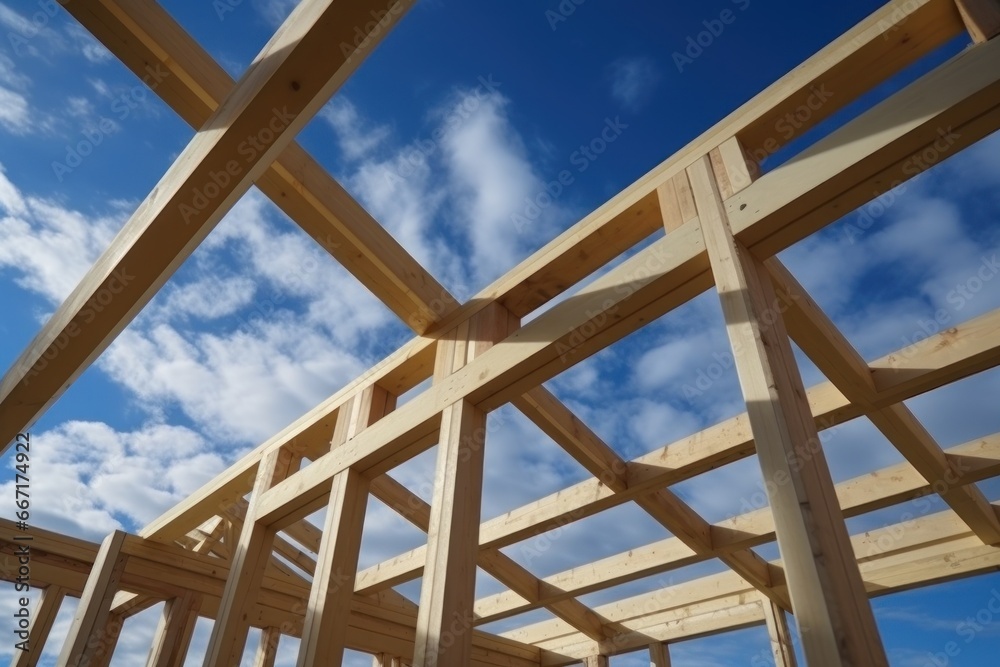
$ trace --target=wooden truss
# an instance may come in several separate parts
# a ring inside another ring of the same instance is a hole
[[[64,7],[134,72],[167,71],[155,92],[198,132],[108,249],[3,379],[0,391],[0,442],[31,424],[112,341],[253,183],[413,329],[415,338],[135,535],[114,533],[100,545],[35,530],[33,584],[45,589],[31,627],[33,652],[16,655],[15,666],[34,665],[64,596],[81,597],[60,665],[107,665],[123,622],[139,611],[164,603],[148,666],[181,666],[198,617],[215,619],[205,666],[239,665],[251,626],[263,630],[255,665],[271,665],[281,636],[301,637],[298,665],[340,664],[345,647],[371,653],[377,665],[606,665],[608,656],[643,648],[654,665],[668,665],[671,641],[766,624],[777,665],[795,664],[785,612],[793,612],[809,665],[887,665],[868,597],[1000,568],[1000,517],[974,483],[1000,474],[1000,434],[943,450],[902,402],[1000,364],[1000,311],[992,312],[874,361],[863,359],[774,255],[1000,127],[1000,39],[1000,4],[995,0],[908,0],[891,2],[464,304],[457,301],[304,151],[293,138],[410,6],[411,0],[303,0],[237,83],[152,0],[70,0]],[[541,384],[714,286],[720,296],[747,412],[627,462]],[[479,523],[486,414],[510,402],[593,474],[593,478],[491,520]],[[543,578],[536,577],[500,549],[630,501],[663,525],[673,537]],[[770,507],[711,524],[683,502],[670,486],[755,453],[768,484]],[[770,172],[758,163],[877,85],[967,30],[974,45]],[[907,462],[834,485],[819,443],[819,432],[864,415],[903,453]],[[429,534],[427,545],[358,572],[358,551],[369,493]],[[712,558],[727,564],[728,571],[593,609],[578,600],[588,593]],[[949,509],[864,534],[849,535],[843,519],[934,493]],[[388,475],[394,467],[437,443],[439,452],[433,502],[426,503]],[[521,320],[664,228],[666,234],[522,326]],[[774,125],[822,88],[833,94],[790,138]],[[540,607],[557,618],[497,635],[476,627]],[[798,344],[829,380],[804,389],[790,343]],[[85,304],[120,275],[133,276],[105,309],[84,319]],[[250,162],[233,163],[239,141],[266,128],[270,138]],[[16,576],[15,527],[3,522],[4,578]],[[477,565],[510,589],[475,600]],[[391,587],[423,576],[419,606]],[[752,548],[777,540],[782,560],[768,563]],[[429,386],[397,409],[396,398],[430,378]],[[303,519],[326,507],[322,531]]]

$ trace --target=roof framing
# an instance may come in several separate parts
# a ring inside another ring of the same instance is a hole
[[[864,361],[774,255],[926,168],[924,150],[946,158],[1000,128],[1000,48],[997,0],[905,0],[888,4],[477,295],[461,305],[299,146],[293,138],[413,2],[303,0],[237,83],[152,0],[74,0],[65,7],[134,72],[162,72],[154,91],[199,132],[97,263],[0,382],[0,443],[34,422],[125,327],[253,182],[417,333],[417,337],[135,535],[113,534],[102,547],[42,531],[36,584],[48,588],[32,632],[43,639],[65,594],[83,597],[60,663],[110,661],[88,639],[160,600],[168,600],[149,664],[178,664],[198,615],[217,618],[205,665],[229,665],[241,657],[250,625],[264,629],[257,664],[271,664],[280,635],[301,636],[300,666],[353,648],[375,654],[380,665],[563,665],[647,647],[657,665],[670,662],[662,643],[766,622],[777,660],[792,665],[783,610],[794,611],[809,665],[887,664],[866,597],[999,567],[1000,517],[973,483],[1000,473],[997,435],[943,451],[901,401],[1000,364],[999,310],[875,361]],[[748,412],[632,461],[626,461],[540,384],[714,286],[722,298]],[[510,401],[590,472],[593,478],[478,526],[485,415]],[[542,579],[499,552],[500,548],[626,502],[635,502],[675,537]],[[780,480],[767,508],[711,525],[680,500],[668,486],[756,452],[768,479]],[[772,171],[762,173],[758,161],[966,29],[978,43]],[[864,415],[901,451],[907,463],[833,486],[816,432]],[[428,534],[428,545],[357,573],[365,498],[372,493]],[[731,568],[727,573],[593,609],[579,603],[579,595],[714,557]],[[891,528],[848,537],[843,518],[928,494],[939,494],[950,510],[922,518],[882,548]],[[390,469],[439,442],[439,479],[430,506],[389,476]],[[663,227],[668,234],[523,326],[520,320]],[[835,93],[792,137],[774,132],[774,123],[821,89]],[[472,628],[541,606],[558,618],[497,636]],[[791,337],[831,381],[805,391],[791,353]],[[510,591],[474,601],[475,565],[496,576]],[[392,591],[391,586],[427,574],[419,608]],[[751,549],[776,538],[785,560],[767,563]],[[396,410],[394,398],[432,376],[431,386]],[[324,505],[329,511],[322,532],[303,519]],[[253,158],[237,163],[240,147],[253,138]],[[103,294],[113,296],[97,313],[90,305]],[[370,35],[355,45],[354,25]],[[771,318],[777,296],[788,306]]]

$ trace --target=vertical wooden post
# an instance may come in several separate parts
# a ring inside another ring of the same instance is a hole
[[[479,550],[479,532],[486,423],[486,414],[464,398],[443,410],[428,538],[427,560],[424,570],[417,624],[414,663],[415,667],[463,667],[470,664],[477,554]],[[438,344],[434,380],[439,381],[459,369],[495,342],[505,338],[515,323],[506,309],[494,303],[457,328]]]
[[[722,307],[763,475],[768,482],[768,493],[792,602],[810,667],[853,665],[884,667],[887,661],[808,404],[772,284],[762,262],[734,238],[713,169],[713,159],[706,155],[687,169]],[[716,163],[726,158],[720,153],[713,157]]]
[[[777,667],[797,667],[796,659],[793,648],[785,611],[776,605],[769,598],[763,597],[761,599],[773,656]]]
[[[1000,35],[1000,0],[955,0],[963,20],[972,39],[976,43],[982,43],[990,40]]]
[[[27,646],[28,651],[15,650],[15,654],[10,667],[36,667],[43,651],[47,639],[66,593],[64,589],[58,586],[50,585],[44,589],[32,615]]]
[[[93,656],[90,662],[86,664],[86,667],[109,667],[113,657],[124,624],[127,619],[123,614],[112,612],[109,617],[104,629],[102,640],[97,646]]]
[[[404,667],[402,659],[400,657],[382,653],[384,654],[378,654],[373,656],[373,660],[372,667]]]
[[[262,630],[257,651],[253,665],[256,667],[274,667],[281,634],[279,629],[274,627],[270,627]]]
[[[255,509],[261,495],[288,475],[295,457],[281,447],[265,453],[260,462],[247,513],[238,541],[231,547],[230,570],[204,661],[204,667],[227,667],[240,664],[249,630],[247,611],[254,603],[273,549],[275,530],[252,519],[256,514]]]
[[[649,645],[650,667],[670,667],[671,663],[668,646],[663,643],[658,642]]]
[[[188,592],[184,595],[167,601],[162,612],[147,661],[147,667],[183,667],[198,616],[200,601],[193,593]]]
[[[91,666],[109,644],[113,648],[117,635],[111,622],[111,605],[128,558],[121,550],[127,535],[121,531],[115,531],[103,541],[86,584],[57,664],[73,667]]]
[[[601,655],[597,655],[584,658],[583,663],[583,667],[608,667],[609,662],[607,656]]]
[[[353,469],[346,469],[334,477],[304,623],[297,664],[301,667],[323,664],[340,664],[343,660],[350,610],[370,483],[368,479]],[[379,386],[368,386],[339,408],[331,447],[338,447],[394,408],[394,397]]]

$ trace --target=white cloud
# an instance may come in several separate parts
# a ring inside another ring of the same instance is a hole
[[[298,0],[254,0],[253,5],[255,10],[272,26],[278,26],[285,20],[298,3]]]
[[[511,217],[524,209],[525,201],[543,190],[545,184],[535,173],[519,134],[512,126],[506,112],[507,101],[496,93],[485,95],[470,92],[455,103],[452,114],[458,114],[472,107],[444,136],[443,151],[457,213],[454,226],[470,238],[472,249],[473,274],[480,283],[492,281],[514,266],[525,254],[532,240],[550,237],[552,229],[543,223],[530,229],[534,239],[530,239],[518,232]]]
[[[390,134],[389,126],[382,125],[375,125],[362,118],[353,104],[345,98],[337,96],[319,112],[319,117],[327,121],[337,136],[340,149],[346,159],[353,160],[369,156],[387,140]]]
[[[32,477],[32,524],[43,528],[98,541],[112,530],[123,527],[133,530],[154,518],[223,469],[225,464],[221,456],[210,453],[203,438],[188,428],[152,423],[133,431],[119,432],[104,423],[71,421],[46,431],[33,431],[31,438],[31,460],[33,468],[45,472]],[[12,480],[0,487],[13,498]],[[191,459],[199,456],[197,467],[192,466]]]
[[[26,196],[0,171],[0,204],[6,209],[8,216],[0,219],[0,235],[6,240],[0,247],[0,267],[17,272],[16,282],[21,286],[43,295],[52,302],[59,302],[68,295],[108,244],[122,222],[118,217],[88,217],[79,212],[67,209],[55,202],[36,197]]]
[[[92,35],[80,25],[75,23],[71,23],[66,27],[66,32],[72,42],[88,62],[95,64],[99,64],[111,61],[114,57],[103,44],[94,39]]]
[[[644,105],[659,83],[661,76],[655,62],[649,57],[631,57],[620,59],[611,64],[608,69],[611,82],[611,94],[623,107],[631,111],[637,111]]]
[[[32,115],[27,98],[23,95],[0,85],[0,125],[12,134],[21,135],[30,133],[32,129]]]

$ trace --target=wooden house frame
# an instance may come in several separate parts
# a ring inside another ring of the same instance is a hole
[[[1000,434],[943,450],[902,402],[1000,364],[1000,311],[988,313],[879,359],[864,360],[774,255],[1000,127],[1000,39],[998,0],[897,0],[889,3],[465,303],[457,302],[293,138],[411,6],[414,0],[303,0],[237,83],[154,0],[64,0],[65,9],[138,76],[165,71],[154,92],[198,132],[97,262],[0,383],[0,442],[7,443],[39,417],[127,325],[253,183],[412,329],[415,338],[136,534],[113,533],[101,545],[34,529],[32,585],[45,588],[30,627],[34,651],[15,655],[16,667],[33,666],[65,596],[81,598],[58,664],[107,666],[124,619],[166,601],[147,664],[152,667],[182,666],[197,617],[214,618],[205,666],[239,665],[251,626],[263,630],[255,665],[272,665],[280,636],[301,637],[298,666],[340,664],[345,648],[372,653],[377,665],[600,666],[616,654],[648,649],[652,666],[667,666],[673,641],[766,624],[777,665],[795,665],[786,612],[792,613],[809,666],[888,665],[868,598],[1000,568],[1000,515],[974,483],[1000,474]],[[747,412],[627,462],[541,384],[713,287],[719,293]],[[593,478],[480,524],[486,414],[510,402],[589,471]],[[673,537],[541,579],[499,549],[630,501],[649,513]],[[670,486],[753,454],[769,483],[769,507],[711,524],[686,505]],[[967,30],[973,45],[773,170],[757,163],[893,75]],[[834,485],[820,444],[818,432],[864,415],[903,455],[907,462]],[[369,493],[429,534],[426,546],[358,572],[358,554]],[[727,564],[727,572],[593,609],[578,601],[585,594],[711,558]],[[949,509],[877,531],[850,536],[844,519],[929,494],[938,494]],[[388,475],[395,466],[438,444],[434,500],[428,504]],[[823,87],[836,93],[788,137],[774,125]],[[495,635],[476,626],[540,607],[557,618]],[[663,228],[667,233],[523,325],[522,320]],[[7,581],[16,579],[17,530],[5,519],[0,537]],[[792,353],[793,340],[829,380],[805,389]],[[510,589],[475,600],[477,565]],[[419,606],[391,587],[423,576]],[[752,549],[775,540],[783,559],[768,563]],[[429,386],[396,410],[396,398],[430,378]],[[256,137],[251,159],[235,159],[247,137]],[[322,531],[303,519],[326,506]],[[87,303],[113,293],[97,314]]]

